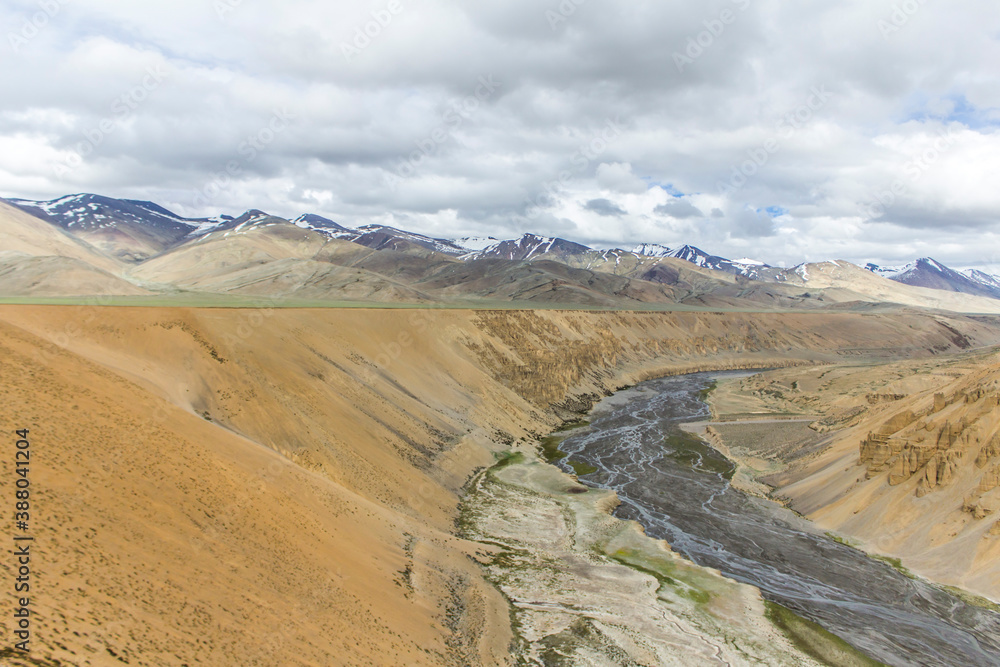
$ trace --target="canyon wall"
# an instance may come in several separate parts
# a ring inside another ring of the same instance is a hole
[[[477,561],[489,558],[489,546],[456,539],[455,520],[464,484],[514,442],[528,443],[615,389],[657,375],[712,369],[762,367],[942,354],[1000,343],[1000,326],[991,320],[904,312],[888,314],[644,313],[555,311],[200,309],[0,306],[0,394],[11,453],[14,429],[31,429],[33,489],[35,656],[54,665],[158,664],[269,665],[394,664],[508,664],[512,634],[506,600],[484,580]],[[0,481],[0,499],[13,498],[13,473]],[[10,637],[10,618],[2,616],[0,631]],[[12,577],[11,563],[4,559],[0,576]]]
[[[874,369],[844,369],[837,383],[853,387],[853,396],[842,390],[837,392],[840,404],[829,422],[844,429],[833,430],[824,452],[771,479],[779,494],[790,499],[794,507],[826,527],[855,540],[877,553],[901,558],[904,565],[917,573],[1000,601],[1000,356],[993,351],[962,355],[937,362],[896,364]],[[798,399],[803,405],[810,393],[829,406],[823,391],[805,391]],[[880,398],[862,403],[865,389]],[[799,376],[800,387],[809,381]]]

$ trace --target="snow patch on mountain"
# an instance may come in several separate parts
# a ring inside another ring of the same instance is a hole
[[[5,201],[27,212],[51,221],[65,228],[98,229],[115,228],[120,222],[171,226],[182,229],[186,227],[194,229],[200,226],[204,221],[184,218],[152,202],[133,200],[116,199],[90,194],[76,194],[62,197],[47,201],[38,201],[12,198]]]
[[[1000,276],[987,273],[983,271],[975,269],[969,269],[961,273],[975,282],[976,282],[985,286],[995,288],[1000,288]]]
[[[866,264],[865,268],[875,274],[891,280],[901,277],[915,270],[917,266],[917,262],[912,262],[903,266],[891,267],[885,267],[871,263]]]
[[[652,257],[671,257],[674,251],[670,248],[661,244],[651,243],[643,243],[631,249],[631,252],[640,255]]]
[[[556,258],[561,256],[586,254],[593,251],[589,247],[556,237],[542,237],[531,234],[525,234],[517,239],[505,240],[492,244],[481,250],[461,255],[461,259],[468,260],[474,260],[486,258],[500,258],[515,261],[528,261],[535,257],[551,254]]]
[[[464,237],[453,241],[454,245],[465,250],[472,252],[476,252],[484,250],[500,242],[500,240],[493,237]]]

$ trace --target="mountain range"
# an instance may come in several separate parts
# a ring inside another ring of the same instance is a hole
[[[926,257],[898,269],[836,261],[779,268],[751,258],[727,259],[688,245],[672,248],[657,244],[641,244],[625,249],[598,250],[566,239],[526,234],[517,239],[475,238],[444,239],[377,224],[351,228],[314,213],[288,220],[253,208],[238,216],[184,218],[153,202],[79,194],[46,201],[0,198],[0,228],[10,240],[0,252],[0,296],[146,295],[187,293],[262,296],[317,301],[529,303],[597,307],[637,307],[638,303],[719,308],[818,308],[878,302],[975,312],[1000,312],[1000,278],[977,270],[961,273]]]
[[[985,296],[993,298],[1000,298],[1000,277],[973,269],[963,272],[956,271],[930,258],[921,258],[902,267],[889,268],[870,264],[866,266],[870,271],[894,281],[904,284],[942,290]]]

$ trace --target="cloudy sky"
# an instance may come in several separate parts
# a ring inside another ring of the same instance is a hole
[[[349,225],[383,223],[441,236],[515,236],[527,231],[562,236],[600,247],[692,243],[719,254],[790,263],[831,258],[898,263],[926,254],[957,267],[1000,267],[1000,21],[995,0],[849,0],[815,3],[768,0],[508,0],[502,3],[413,0],[334,1],[276,0],[6,0],[0,4],[0,87],[0,195],[38,199],[80,192],[153,200],[187,216],[236,214],[253,207],[287,217],[313,211]]]

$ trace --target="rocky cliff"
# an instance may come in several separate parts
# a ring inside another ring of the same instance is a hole
[[[770,413],[794,413],[815,418],[811,428],[826,437],[819,445],[811,441],[808,448],[786,448],[781,458],[786,470],[763,478],[795,508],[825,526],[879,554],[900,558],[905,566],[922,575],[1000,600],[1000,375],[1000,356],[991,350],[926,361],[775,372],[744,382],[743,395],[755,397],[756,409]]]

